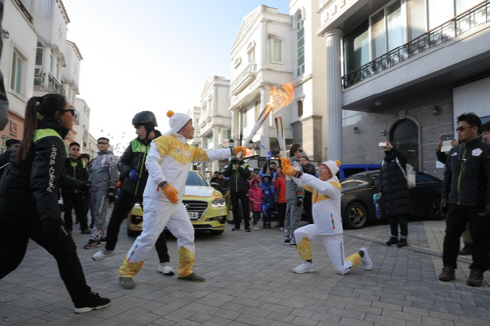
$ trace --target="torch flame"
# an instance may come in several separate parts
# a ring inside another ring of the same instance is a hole
[[[282,108],[287,106],[291,103],[294,98],[294,86],[292,82],[287,83],[283,84],[279,87],[272,87],[270,91],[270,100],[268,104],[272,107],[272,113],[276,112]]]

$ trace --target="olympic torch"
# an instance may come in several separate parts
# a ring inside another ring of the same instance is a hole
[[[283,124],[282,117],[275,117],[275,126],[280,152],[281,152],[283,157],[287,157],[286,152],[286,146],[285,141]]]

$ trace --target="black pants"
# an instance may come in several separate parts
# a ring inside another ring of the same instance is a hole
[[[284,227],[284,222],[287,205],[287,203],[278,203],[278,221],[281,227]]]
[[[24,208],[15,212],[10,211],[6,212],[0,208],[0,280],[17,268],[24,258],[28,244],[29,238],[44,248],[56,259],[58,267],[59,273],[67,289],[72,300],[75,304],[83,300],[90,295],[90,288],[86,283],[82,267],[76,252],[76,246],[70,234],[65,231],[64,227],[60,228],[58,232],[48,234],[44,232],[41,222],[38,217],[36,207],[32,207],[32,209]],[[11,201],[7,202],[0,200],[0,207],[6,207],[3,205],[16,205]]]
[[[75,210],[76,218],[80,223],[81,230],[87,229],[87,211],[85,205],[85,201],[82,193],[62,193],[64,208],[64,220],[67,228],[71,232],[73,228],[73,222],[71,213],[73,209]]]
[[[470,233],[473,241],[472,252],[473,263],[470,265],[470,269],[478,269],[483,272],[487,269],[489,256],[488,255],[489,236],[488,231],[489,217],[485,216],[484,209],[473,207],[449,204],[446,225],[446,232],[443,247],[443,264],[455,268],[457,267],[457,258],[460,248],[460,238],[465,229],[467,223],[469,223]]]
[[[240,228],[241,217],[241,213],[239,205],[239,200],[242,206],[244,223],[245,225],[245,229],[247,229],[251,226],[249,225],[250,215],[249,200],[248,193],[244,192],[231,192],[230,197],[232,205],[235,228]]]
[[[105,250],[114,250],[118,239],[119,230],[122,223],[137,202],[142,204],[142,198],[134,195],[124,190],[121,190],[112,212],[107,229]],[[155,245],[159,258],[161,263],[165,262],[169,262],[168,248],[167,248],[165,235],[162,231]]]
[[[309,224],[313,224],[312,209],[312,193],[308,191],[305,191],[304,201],[303,206],[305,214],[306,220]]]
[[[392,237],[398,237],[398,225],[400,225],[400,230],[401,238],[403,239],[407,239],[408,233],[408,216],[406,215],[400,215],[398,216],[390,216],[389,219],[391,234]]]

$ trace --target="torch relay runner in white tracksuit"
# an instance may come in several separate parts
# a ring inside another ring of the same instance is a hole
[[[123,288],[130,289],[136,287],[132,277],[139,272],[149,251],[153,248],[158,238],[165,227],[177,238],[179,260],[178,279],[194,281],[206,281],[203,277],[197,275],[192,270],[195,260],[194,230],[182,200],[189,171],[192,161],[208,162],[225,159],[235,155],[240,152],[245,155],[246,149],[241,147],[207,150],[187,144],[187,140],[194,137],[194,129],[191,118],[187,114],[168,112],[169,122],[171,130],[164,135],[153,140],[146,161],[146,167],[149,173],[149,177],[143,195],[143,208],[144,206],[142,233],[136,240],[128,252],[119,270],[120,283]]]
[[[320,164],[318,177],[303,173],[292,166],[287,158],[282,158],[282,169],[283,173],[292,176],[296,184],[302,187],[306,190],[312,192],[312,209],[314,224],[307,225],[296,230],[294,233],[299,253],[304,262],[293,270],[294,273],[300,273],[315,272],[316,268],[312,260],[312,253],[310,245],[310,241],[318,239],[322,241],[326,248],[334,269],[337,273],[343,275],[348,273],[361,262],[366,270],[371,270],[373,265],[366,248],[360,248],[358,252],[351,255],[345,258],[344,252],[343,233],[341,214],[341,185],[336,175],[338,171],[338,163],[333,161],[326,161]]]

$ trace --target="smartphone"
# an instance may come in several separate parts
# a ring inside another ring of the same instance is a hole
[[[440,137],[441,140],[444,141],[449,141],[447,140],[452,141],[450,140],[454,139],[454,134],[442,134]]]
[[[381,147],[386,147],[387,146],[387,142],[385,141],[381,141],[383,142],[379,142],[378,146]]]
[[[455,138],[454,135],[455,134],[442,134],[439,138],[443,141],[442,142],[441,152],[447,152],[452,148],[451,141]]]

